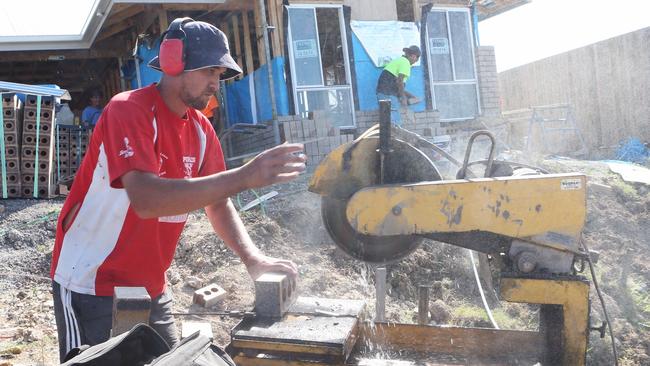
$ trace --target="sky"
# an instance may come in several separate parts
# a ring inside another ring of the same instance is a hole
[[[650,0],[532,0],[532,2],[483,21],[479,22],[479,36],[481,45],[490,45],[495,47],[497,66],[499,72],[613,37],[650,26]]]

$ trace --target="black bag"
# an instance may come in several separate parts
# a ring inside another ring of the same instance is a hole
[[[92,347],[84,346],[70,350],[62,366],[112,366],[116,365],[127,366],[142,366],[151,365],[162,366],[181,365],[204,366],[235,366],[234,362],[223,350],[212,344],[208,337],[197,332],[181,341],[178,345],[171,349],[160,335],[148,325],[138,324],[128,332],[124,333]]]

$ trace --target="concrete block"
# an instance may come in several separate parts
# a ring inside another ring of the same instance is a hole
[[[6,119],[15,119],[16,115],[16,110],[12,108],[6,108],[8,109],[3,109],[3,118]]]
[[[4,121],[4,131],[5,133],[18,131],[17,130],[18,124],[16,120],[14,119],[12,119],[4,118],[3,123]]]
[[[282,317],[293,303],[297,297],[296,284],[295,278],[283,273],[266,273],[255,279],[255,312],[258,317],[274,317],[272,318]]]
[[[34,177],[33,172],[31,173],[22,173],[21,176],[21,182],[23,186],[28,185],[33,185],[33,181]]]
[[[113,337],[129,330],[137,324],[141,323],[148,324],[149,320],[151,305],[151,298],[144,287],[114,287],[113,301],[112,324],[111,336]]]
[[[7,172],[7,176],[6,181],[7,181],[7,185],[19,185],[21,182],[21,178],[20,173],[16,172]],[[0,181],[0,185],[2,183],[1,179]]]
[[[23,184],[22,186],[21,184],[21,197],[28,198],[33,198],[33,184],[29,184],[27,185]]]
[[[195,291],[193,298],[193,303],[201,305],[204,307],[208,308],[213,306],[226,297],[226,291],[218,285],[213,283],[206,286]]]
[[[2,102],[3,108],[11,108],[16,109],[20,108],[21,104],[22,104],[20,100],[15,93],[3,93],[2,96]]]
[[[34,171],[34,165],[35,161],[33,160],[28,160],[24,159],[21,163],[21,171],[26,174]]]
[[[52,123],[54,116],[54,111],[46,109],[41,109],[40,114],[40,123],[45,123],[43,122]],[[29,120],[32,121],[36,121],[38,109],[34,108],[25,108],[23,116],[25,121]]]
[[[198,331],[201,334],[207,336],[210,340],[214,340],[214,336],[212,330],[210,322],[189,322],[183,321],[181,324],[181,339],[185,339]]]
[[[41,105],[42,109],[50,109],[54,107],[53,98],[54,97],[42,96],[41,99]],[[25,107],[34,107],[34,109],[37,105],[37,96],[33,95],[27,95],[25,99]]]
[[[6,158],[6,171],[9,172],[20,172],[20,169],[19,160],[16,156],[16,158]]]
[[[4,141],[6,145],[13,145],[15,146],[19,143],[15,134],[6,134],[4,137]]]
[[[7,194],[8,198],[17,198],[21,197],[21,188],[20,184],[7,184]],[[0,190],[2,186],[1,180],[0,183]]]
[[[19,154],[18,153],[18,148],[15,146],[7,146],[9,145],[5,146],[5,158],[18,158]]]

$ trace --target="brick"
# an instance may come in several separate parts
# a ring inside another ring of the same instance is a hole
[[[293,303],[297,297],[296,284],[295,278],[283,273],[266,273],[255,279],[255,312],[258,317],[273,317],[275,318],[282,317]]]
[[[114,287],[113,301],[112,324],[111,336],[115,336],[130,330],[135,325],[141,323],[148,324],[151,305],[151,298],[144,287]]]
[[[216,284],[213,283],[199,289],[194,292],[193,301],[196,304],[202,305],[204,307],[208,308],[213,306],[225,298],[227,294],[225,290]]]

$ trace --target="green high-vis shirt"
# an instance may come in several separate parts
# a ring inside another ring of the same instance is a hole
[[[406,57],[402,56],[385,65],[378,81],[376,92],[391,95],[399,96],[399,90],[397,85],[399,75],[403,73],[405,83],[410,75],[411,67],[410,61]]]
[[[402,56],[387,64],[383,69],[389,72],[395,77],[399,77],[399,74],[403,74],[405,76],[404,81],[405,81],[410,77],[411,65],[409,60],[406,57]]]

